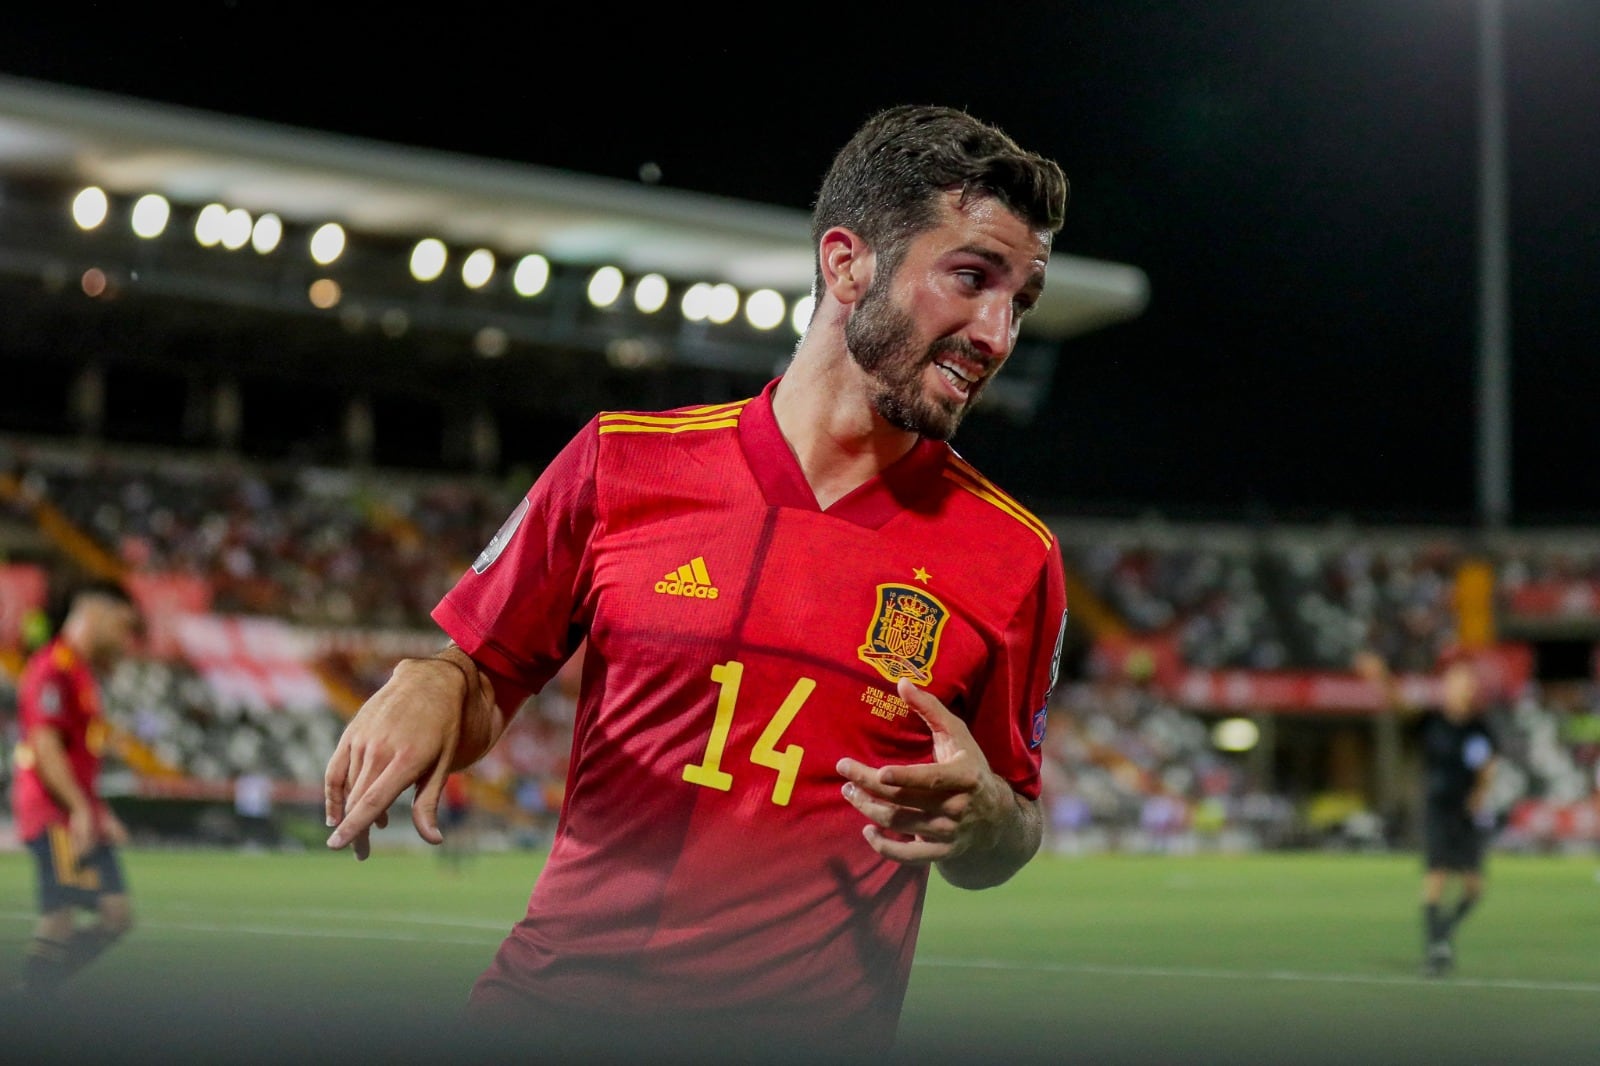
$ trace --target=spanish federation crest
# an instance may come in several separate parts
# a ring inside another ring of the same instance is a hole
[[[873,667],[892,684],[902,677],[910,677],[918,685],[926,685],[932,680],[931,669],[937,655],[939,638],[949,612],[937,599],[916,587],[899,584],[882,584],[877,587],[878,599],[875,615],[869,627],[865,643],[858,650],[859,659]]]

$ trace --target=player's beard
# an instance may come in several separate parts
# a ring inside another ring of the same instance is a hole
[[[958,353],[977,364],[986,366],[991,361],[974,350],[967,342],[955,337],[941,338],[920,352],[914,347],[915,325],[911,315],[894,305],[888,294],[888,286],[875,282],[869,286],[845,324],[846,345],[854,361],[877,381],[872,399],[876,413],[891,425],[935,440],[949,441],[989,380],[987,376],[973,385],[964,401],[952,403],[941,396],[930,400],[923,381],[925,369],[943,352]]]

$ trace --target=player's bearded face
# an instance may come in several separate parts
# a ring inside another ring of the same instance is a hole
[[[873,401],[876,412],[890,424],[935,440],[950,440],[968,409],[976,402],[990,378],[986,377],[974,384],[964,401],[955,401],[941,392],[931,396],[923,378],[942,353],[958,354],[980,365],[991,362],[962,338],[943,337],[924,348],[918,345],[913,315],[896,306],[889,294],[889,278],[876,275],[845,324],[846,345],[856,363],[877,380]]]
[[[109,671],[131,652],[136,638],[138,616],[132,607],[119,604],[99,604],[92,618],[87,653],[90,660],[98,671]]]

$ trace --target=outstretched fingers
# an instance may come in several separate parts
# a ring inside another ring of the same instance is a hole
[[[970,795],[962,788],[929,787],[921,781],[906,786],[886,782],[890,769],[903,771],[914,768],[900,767],[873,769],[848,758],[840,760],[837,769],[845,779],[841,793],[873,826],[890,833],[911,836],[945,845],[955,840],[961,819],[970,801]]]
[[[407,660],[397,665],[388,682],[361,707],[339,741],[325,773],[324,792],[325,816],[331,831],[326,845],[335,850],[353,845],[358,860],[370,855],[370,830],[387,826],[389,810],[407,789],[415,789],[412,820],[420,836],[430,843],[442,842],[435,815],[458,740],[466,670],[453,665],[441,671],[416,665],[434,660]]]
[[[987,765],[981,750],[966,723],[936,696],[905,678],[901,678],[897,684],[897,692],[923,721],[929,730],[933,743],[935,764],[946,764],[964,757]]]
[[[936,738],[943,734],[951,734],[958,729],[964,729],[964,723],[935,696],[906,677],[902,677],[896,684],[897,694],[922,718]]]
[[[327,842],[329,848],[336,850],[354,842],[357,859],[365,859],[370,852],[369,832],[372,827],[384,828],[387,824],[388,809],[411,782],[395,760],[382,765],[376,760],[363,758],[359,752],[351,757],[340,809],[334,812],[330,806],[330,817],[337,817],[337,823]]]
[[[325,770],[324,789],[325,823],[328,828],[335,828],[343,819],[345,810],[346,788],[351,768],[351,756],[348,735],[340,739]]]
[[[413,824],[418,834],[428,843],[437,845],[444,841],[443,833],[438,827],[437,814],[449,768],[447,761],[441,759],[433,768],[426,781],[418,783],[411,810]]]
[[[966,724],[937,697],[912,683],[909,679],[900,679],[897,692],[927,725],[932,743],[932,761],[871,767],[848,757],[840,760],[836,769],[844,779],[843,795],[868,821],[862,834],[878,854],[901,864],[921,866],[941,862],[964,850],[988,771],[987,762]]]
[[[867,842],[878,854],[900,864],[910,866],[928,866],[947,858],[951,851],[951,844],[943,841],[933,841],[917,837],[905,837],[892,835],[875,824],[869,824],[863,827],[863,835]]]

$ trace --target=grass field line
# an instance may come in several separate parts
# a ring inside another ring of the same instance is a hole
[[[1446,980],[1419,976],[1183,967],[1141,966],[1056,962],[1027,962],[986,959],[964,959],[934,956],[917,958],[917,967],[983,970],[1002,972],[1168,979],[1371,986],[1426,986],[1490,990],[1600,995],[1600,983],[1453,976]],[[447,934],[359,929],[322,929],[299,924],[261,924],[148,917],[149,909],[140,927],[148,930],[213,934],[238,934],[295,938],[429,943],[441,945],[481,946],[495,938],[456,936]],[[508,923],[460,919],[405,912],[378,913],[332,909],[303,909],[243,908],[238,913],[258,918],[322,918],[342,921],[375,919],[426,927],[472,929],[504,933]],[[35,913],[23,911],[2,911],[0,917],[9,921],[33,921]],[[187,907],[174,906],[162,910],[183,912]]]
[[[1092,976],[1115,976],[1210,980],[1263,981],[1293,983],[1393,986],[1422,986],[1571,993],[1600,995],[1600,983],[1499,978],[1473,978],[1454,976],[1445,979],[1396,975],[1317,973],[1277,970],[1264,971],[1182,967],[1131,966],[1067,963],[1021,963],[1014,961],[938,958],[918,958],[915,965],[941,968],[1066,974]]]
[[[269,920],[287,919],[322,920],[363,923],[376,922],[508,932],[512,924],[524,915],[526,906],[519,906],[503,919],[480,919],[455,917],[429,912],[401,911],[376,911],[360,908],[338,908],[230,906],[226,912],[232,916],[251,917]],[[213,908],[180,902],[149,900],[136,904],[136,913],[143,919],[153,914],[182,915],[200,912],[211,913]],[[36,912],[0,911],[0,918],[32,919]]]
[[[231,916],[275,923],[268,925],[182,917],[201,909],[186,904],[153,902],[138,908],[139,926],[154,929],[207,932],[231,932],[327,938],[376,939],[474,944],[485,943],[485,937],[447,939],[437,935],[351,928],[362,923],[390,923],[426,928],[481,930],[502,937],[510,930],[513,919],[496,920],[470,919],[415,912],[378,912],[358,909],[239,907],[229,909]],[[347,922],[346,928],[325,930],[299,924],[276,924],[284,920]],[[37,916],[35,911],[0,911],[0,919],[32,922]]]
[[[486,943],[498,943],[499,938],[471,937],[375,930],[349,929],[321,929],[303,926],[243,924],[230,922],[184,921],[153,919],[146,917],[138,922],[138,929],[160,931],[217,934],[240,934],[315,939],[337,939],[426,943],[446,945],[469,945],[480,946]],[[0,912],[0,919],[31,922],[36,918],[35,912]],[[430,925],[465,925],[475,928],[490,928],[488,924],[428,921]],[[503,925],[495,925],[493,929],[505,929]]]

